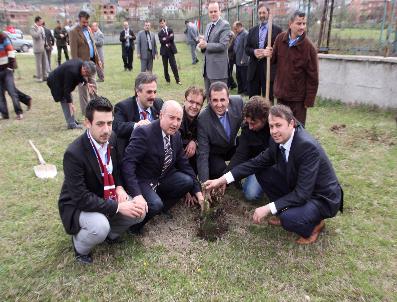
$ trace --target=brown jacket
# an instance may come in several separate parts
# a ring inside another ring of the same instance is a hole
[[[288,43],[289,37],[289,30],[278,35],[274,44],[272,58],[272,63],[277,63],[277,70],[274,85],[274,94],[277,99],[281,99],[285,101],[291,101],[304,102],[306,107],[313,107],[319,83],[317,50],[304,32],[295,46],[289,47]]]
[[[82,30],[82,27],[78,24],[69,34],[71,53],[72,59],[80,59],[84,61],[89,61],[90,57],[89,46],[87,41]],[[93,36],[92,32],[90,28],[88,28],[90,33],[90,35],[94,49],[95,58],[95,62],[98,66],[99,64],[99,58],[97,50],[95,44],[95,40]]]

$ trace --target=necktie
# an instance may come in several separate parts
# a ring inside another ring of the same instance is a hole
[[[283,146],[279,145],[281,146],[279,147],[283,158],[286,163],[287,161],[286,154],[286,150]]]
[[[151,39],[150,32],[146,32],[147,40],[148,44],[148,48],[151,52],[152,48],[152,44]]]
[[[259,37],[259,48],[264,48],[266,35],[267,35],[267,31],[266,24],[264,23],[260,26]]]
[[[144,111],[141,111],[141,115],[143,120],[149,119],[148,118],[148,112],[146,110],[142,110]]]
[[[172,161],[172,150],[169,136],[165,136],[164,139],[165,146],[164,147],[165,155],[164,162],[161,174],[161,176],[162,178],[165,174]]]
[[[224,115],[219,117],[219,119],[224,129],[228,140],[230,140],[230,126],[228,120],[227,113],[227,111]]]
[[[213,29],[215,26],[215,25],[216,24],[212,23],[208,32],[207,38],[207,42],[208,42]]]

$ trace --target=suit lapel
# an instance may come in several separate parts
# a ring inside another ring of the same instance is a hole
[[[87,133],[84,133],[83,136],[83,140],[85,152],[86,157],[94,172],[101,184],[102,182],[103,184],[103,178],[100,171],[99,164],[91,144],[87,135]]]
[[[231,138],[236,136],[235,129],[238,129],[237,124],[239,120],[239,118],[234,110],[235,108],[232,103],[233,101],[231,98],[230,101],[228,110],[229,122],[230,126],[231,134],[230,133]]]
[[[137,100],[135,96],[132,99],[132,109],[130,113],[132,115],[133,113],[132,120],[135,121],[140,121],[140,116],[139,109],[137,104]]]
[[[159,158],[158,156],[160,166],[159,167],[160,171],[161,171],[164,164],[165,155],[164,148],[164,142],[161,127],[160,129],[160,125],[159,120],[157,120],[152,123],[154,128],[154,136],[153,138],[156,143],[155,144],[155,148],[157,149],[157,153],[156,151],[155,154],[159,154]]]
[[[215,128],[222,137],[226,142],[230,142],[228,141],[226,133],[218,117],[214,111],[209,107],[208,109],[210,112],[210,116],[213,121],[213,123],[215,126]]]
[[[259,26],[256,26],[254,30],[253,29],[253,34],[255,41],[256,48],[259,48]]]

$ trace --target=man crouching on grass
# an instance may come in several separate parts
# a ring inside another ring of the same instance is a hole
[[[71,235],[76,259],[80,263],[88,264],[93,262],[91,252],[94,247],[104,241],[110,244],[121,242],[120,235],[131,226],[142,221],[147,213],[147,205],[145,201],[130,199],[121,184],[119,174],[119,152],[116,141],[116,135],[112,134],[113,112],[113,107],[109,100],[103,97],[96,97],[87,106],[85,116],[87,131],[70,144],[65,153],[63,162],[64,172],[64,181],[59,200],[59,209],[62,222],[67,233]]]
[[[330,161],[325,152],[318,142],[298,123],[289,107],[282,105],[277,105],[270,108],[268,120],[272,140],[267,149],[251,160],[236,166],[229,172],[217,179],[205,181],[204,185],[208,191],[213,189],[254,174],[263,190],[270,199],[270,203],[256,209],[253,218],[254,223],[260,223],[263,218],[271,214],[276,215],[267,222],[272,225],[281,225],[285,230],[299,234],[298,244],[310,244],[315,242],[324,227],[324,219],[334,217],[339,210],[343,211],[343,192]]]

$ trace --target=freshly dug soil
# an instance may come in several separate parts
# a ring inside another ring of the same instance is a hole
[[[226,218],[225,211],[221,208],[212,208],[200,218],[199,219],[199,227],[198,231],[197,236],[208,241],[215,241],[221,238],[223,234],[228,231],[228,224]]]

